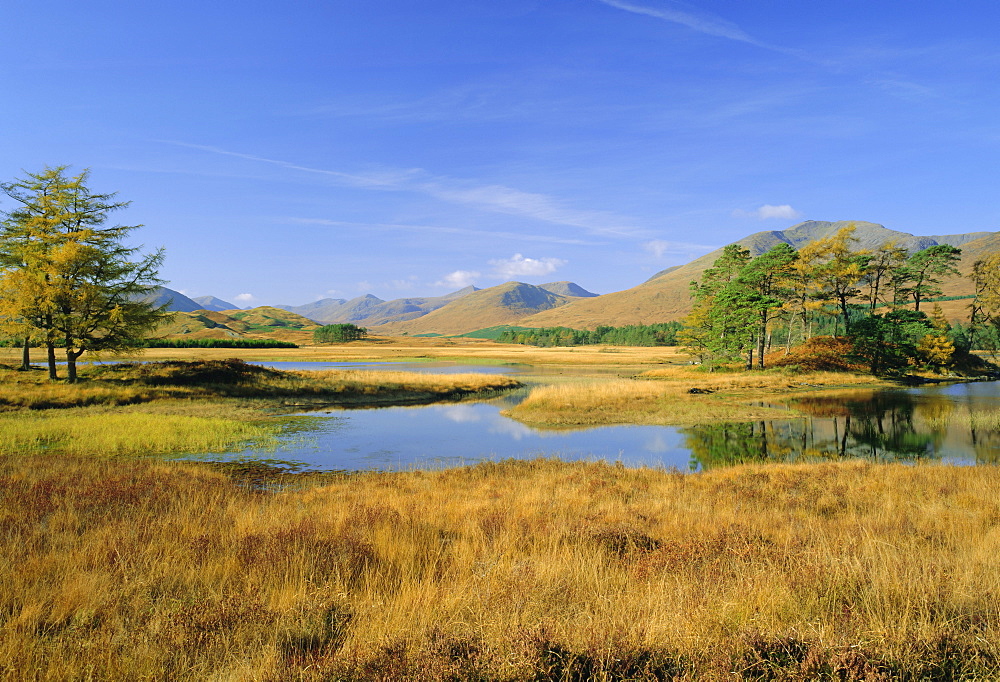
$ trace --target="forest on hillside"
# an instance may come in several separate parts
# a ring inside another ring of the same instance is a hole
[[[694,305],[678,338],[698,360],[712,367],[740,361],[748,368],[764,369],[766,353],[779,343],[787,349],[822,334],[849,339],[852,358],[864,362],[872,372],[890,372],[915,363],[938,371],[956,365],[972,348],[1000,351],[1000,254],[993,254],[974,264],[971,275],[976,294],[970,299],[967,325],[951,325],[936,304],[927,314],[928,303],[942,294],[941,283],[948,278],[961,275],[956,267],[962,250],[948,245],[935,245],[912,253],[889,242],[876,249],[857,249],[851,225],[829,237],[817,240],[798,250],[783,242],[757,257],[738,245],[730,245],[691,288]]]

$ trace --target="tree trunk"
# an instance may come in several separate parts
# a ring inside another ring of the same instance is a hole
[[[29,338],[25,337],[23,344],[22,353],[22,364],[21,369],[25,371],[30,370],[30,351]]]
[[[77,368],[76,361],[83,353],[83,351],[75,351],[68,347],[66,350],[67,370],[67,379],[69,384],[77,383]]]
[[[46,341],[47,359],[49,378],[50,381],[54,381],[58,380],[56,361],[55,345],[50,341]]]
[[[841,309],[844,321],[844,328],[845,336],[850,336],[850,324],[848,306],[846,297],[841,297],[840,301],[841,303]]]
[[[757,361],[758,369],[763,370],[764,368],[764,358],[766,338],[766,319],[762,313],[761,327],[758,332],[757,341]]]

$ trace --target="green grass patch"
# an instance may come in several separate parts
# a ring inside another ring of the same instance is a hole
[[[176,415],[127,412],[111,413],[101,410],[75,410],[20,413],[0,416],[0,455],[20,455],[41,453],[108,456],[161,454],[195,452],[221,452],[252,444],[261,447],[275,447],[277,426],[237,421],[232,419]]]

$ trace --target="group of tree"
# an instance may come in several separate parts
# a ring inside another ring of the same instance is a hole
[[[503,343],[514,343],[546,347],[586,345],[664,346],[675,346],[678,342],[677,335],[683,325],[678,321],[647,325],[599,326],[592,330],[581,330],[564,327],[506,329],[498,335],[497,341]]]
[[[348,323],[340,323],[321,326],[313,331],[313,336],[315,343],[340,343],[358,340],[366,338],[368,333],[367,329]]]
[[[143,298],[163,282],[156,276],[163,259],[163,249],[141,256],[139,247],[127,245],[126,238],[141,226],[109,225],[109,214],[126,208],[130,202],[118,201],[114,193],[97,193],[88,188],[89,171],[68,177],[64,165],[0,184],[0,191],[14,202],[13,208],[0,213],[0,332],[18,340],[23,349],[23,368],[30,367],[29,348],[37,343],[46,349],[50,380],[57,379],[56,347],[64,348],[68,381],[77,381],[76,361],[86,352],[121,352],[141,346],[148,334],[170,316],[165,306],[153,307]]]
[[[1000,330],[1000,254],[976,264],[973,275],[976,285],[970,329],[959,339],[937,306],[932,317],[920,306],[941,293],[940,284],[947,278],[959,274],[956,266],[962,250],[948,245],[935,245],[912,253],[889,242],[874,250],[855,248],[854,227],[848,226],[831,236],[811,242],[798,251],[782,242],[756,258],[739,245],[730,245],[697,282],[690,283],[694,304],[679,338],[691,353],[710,366],[743,360],[747,368],[764,368],[765,354],[777,337],[787,347],[812,337],[819,321],[833,320],[833,336],[842,333],[853,341],[856,354],[867,361],[874,372],[886,370],[915,358],[937,367],[948,365],[957,340],[969,347],[968,334],[984,336],[990,326]]]

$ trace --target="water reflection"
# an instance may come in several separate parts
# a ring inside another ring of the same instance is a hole
[[[942,460],[959,464],[1000,462],[1000,383],[948,386],[888,391],[861,391],[818,394],[797,398],[791,405],[809,416],[805,418],[675,428],[659,426],[612,426],[571,430],[536,429],[502,416],[501,411],[520,402],[529,390],[513,391],[484,401],[360,410],[334,410],[296,417],[302,423],[278,454],[246,451],[235,456],[265,456],[297,461],[311,468],[353,470],[448,466],[493,459],[556,456],[565,459],[604,459],[632,466],[651,465],[687,470],[709,469],[743,462],[782,462],[861,458],[877,461]]]
[[[919,461],[932,459],[960,463],[996,463],[1000,458],[1000,435],[996,426],[1000,402],[995,384],[987,389],[957,390],[953,386],[891,391],[862,391],[802,397],[791,402],[792,406],[808,415],[809,419],[710,425],[684,428],[685,442],[699,468],[709,468],[751,461],[810,461],[838,458],[862,458],[874,461]]]

